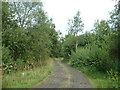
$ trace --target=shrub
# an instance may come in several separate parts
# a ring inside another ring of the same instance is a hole
[[[23,29],[21,28],[17,28],[13,30],[9,30],[3,31],[2,40],[4,41],[2,41],[6,48],[7,47],[8,47],[10,51],[10,54],[14,60],[14,61],[18,59],[19,58],[23,58],[25,53],[26,48],[28,47],[27,42],[27,38],[25,34]]]
[[[119,84],[118,86],[120,80],[119,75],[120,74],[112,69],[111,69],[108,71],[107,72],[109,80],[111,80],[113,84],[113,88],[119,88]]]
[[[70,58],[70,56],[72,53],[72,51],[75,51],[75,36],[71,35],[67,35],[63,43],[62,50],[62,54],[64,58],[65,60],[66,58],[66,60]]]
[[[92,45],[88,45],[88,46],[84,48],[80,48],[76,51],[78,52],[73,52],[70,58],[72,59],[70,59],[70,63],[72,66],[81,67],[86,67],[84,66],[91,67],[95,67],[100,71],[105,72],[105,71],[110,69],[111,65],[108,60],[109,60],[109,56],[108,52],[104,49],[99,48],[97,45],[93,44]]]
[[[3,45],[2,48],[2,62],[4,63],[8,63],[12,61],[11,55],[10,54],[10,50],[6,47]]]

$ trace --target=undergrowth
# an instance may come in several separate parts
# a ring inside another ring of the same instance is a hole
[[[46,78],[52,73],[53,68],[54,64],[53,66],[53,61],[54,60],[50,59],[45,62],[47,63],[42,66],[37,67],[30,70],[16,72],[16,73],[7,74],[3,75],[2,86],[4,88],[30,88],[34,86],[42,81]]]

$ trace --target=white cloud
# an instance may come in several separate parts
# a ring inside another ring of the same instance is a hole
[[[115,2],[112,0],[43,0],[44,7],[45,11],[49,12],[48,13],[48,16],[52,18],[53,18],[53,20],[56,26],[56,30],[60,30],[63,34],[64,36],[67,32],[66,33],[67,26],[67,22],[68,18],[72,18],[75,14],[78,10],[79,11],[81,12],[81,16],[83,21],[85,25],[85,26],[84,30],[86,31],[87,30],[91,30],[95,20],[98,19],[109,19],[109,15],[108,11],[112,11],[114,8]]]

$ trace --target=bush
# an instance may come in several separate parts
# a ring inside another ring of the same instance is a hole
[[[18,59],[19,58],[23,58],[25,53],[25,51],[27,48],[28,47],[27,42],[27,38],[25,34],[23,29],[21,28],[17,28],[13,30],[9,30],[3,31],[3,33],[2,37],[3,43],[5,46],[6,47],[8,47],[10,51],[10,54],[14,60],[14,61]]]
[[[120,78],[119,77],[119,73],[115,71],[114,72],[111,68],[108,72],[107,70],[108,78],[108,79],[112,81],[113,85],[113,88],[119,88],[120,87],[119,84]]]
[[[71,35],[67,35],[69,36],[66,36],[65,41],[64,40],[62,50],[62,54],[64,58],[65,59],[69,59],[71,54],[72,54],[72,51],[75,51],[75,36]]]
[[[2,66],[4,70],[5,73],[10,73],[12,71],[16,70],[16,68],[12,58],[10,54],[10,49],[9,51],[8,47],[5,47],[3,44],[2,49],[2,60],[3,66]]]
[[[108,52],[104,49],[99,48],[97,45],[93,44],[91,45],[86,46],[88,47],[83,48],[79,48],[76,53],[74,52],[72,53],[70,62],[72,66],[81,67],[87,66],[88,67],[95,67],[100,71],[105,72],[111,68],[111,65],[109,61],[107,60],[109,60],[109,56]]]
[[[3,45],[2,48],[2,62],[4,63],[8,63],[12,61],[11,55],[10,54],[10,50],[6,47]]]

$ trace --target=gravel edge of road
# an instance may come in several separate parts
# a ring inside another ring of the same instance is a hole
[[[79,74],[82,74],[86,79],[92,87],[93,88],[94,88],[91,82],[90,83],[90,79],[86,76],[88,75],[86,75],[82,72],[80,70],[76,69],[75,68],[70,66],[70,65],[63,62],[60,62],[63,64],[68,67],[72,68],[73,70],[77,70],[77,71],[81,73]]]
[[[55,63],[53,58],[53,69],[50,75],[47,77],[42,81],[31,87],[34,88],[35,88],[45,82],[46,82],[46,80],[50,78],[54,73],[55,69]]]

